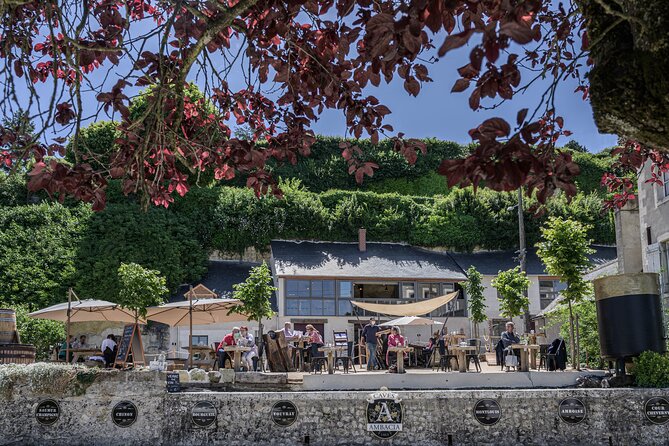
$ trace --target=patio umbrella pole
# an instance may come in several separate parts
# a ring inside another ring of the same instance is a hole
[[[65,360],[68,364],[70,356],[69,354],[70,346],[69,342],[70,336],[70,326],[71,308],[71,304],[72,288],[68,288],[68,304],[67,315],[66,338],[66,356]]]
[[[193,296],[193,291],[192,286],[190,286],[189,293],[189,300],[190,304],[189,309],[189,362],[189,369],[193,369],[192,360],[193,356],[192,349],[192,342],[193,320],[192,318],[193,306],[192,300]]]

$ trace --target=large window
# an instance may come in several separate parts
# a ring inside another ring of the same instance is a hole
[[[539,282],[539,288],[540,306],[541,310],[545,309],[552,301],[558,297],[559,292],[566,288],[566,284],[564,284],[558,280],[540,279]]]
[[[663,185],[661,194],[663,199],[667,197],[669,197],[669,171],[667,172],[663,172]]]
[[[333,316],[337,315],[337,282],[334,280],[285,280],[286,289],[285,314],[291,316]],[[350,282],[339,282],[339,311],[345,313],[340,315],[351,314],[350,305],[350,292],[351,286]]]

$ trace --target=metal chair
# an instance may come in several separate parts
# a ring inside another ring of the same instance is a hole
[[[469,345],[474,347],[475,345],[476,349],[474,353],[467,353],[465,356],[467,371],[469,371],[469,365],[473,360],[477,372],[481,372],[481,367],[479,357],[479,343],[478,339],[469,339]]]
[[[333,331],[334,346],[339,347],[343,347],[347,350],[345,355],[341,355],[336,351],[334,361],[335,368],[338,368],[338,363],[340,359],[342,361],[342,365],[344,369],[344,373],[348,373],[348,369],[352,368],[355,373],[357,373],[352,356],[350,350],[351,346],[349,343],[347,331]]]
[[[440,340],[438,343],[438,348],[434,351],[439,350],[440,358],[438,366],[438,370],[446,371],[448,369],[453,370],[451,364],[451,360],[455,360],[457,369],[459,366],[457,355],[449,354],[446,346],[444,341]],[[433,371],[435,362],[433,360]]]

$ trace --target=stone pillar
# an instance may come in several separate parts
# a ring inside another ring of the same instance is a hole
[[[618,269],[619,273],[638,273],[643,272],[642,251],[641,234],[638,202],[635,200],[630,200],[623,208],[615,211],[615,220],[616,242],[618,262]]]

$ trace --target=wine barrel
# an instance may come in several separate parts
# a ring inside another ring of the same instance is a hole
[[[6,344],[18,342],[16,327],[16,317],[15,310],[11,309],[0,309],[0,344]]]
[[[593,281],[595,293],[601,354],[603,358],[613,360],[622,360],[638,356],[645,351],[653,351],[661,353],[665,351],[662,321],[662,314],[658,283],[658,275],[654,273],[635,273],[603,277]]]
[[[31,364],[35,362],[36,349],[35,346],[28,344],[0,344],[0,364]]]

